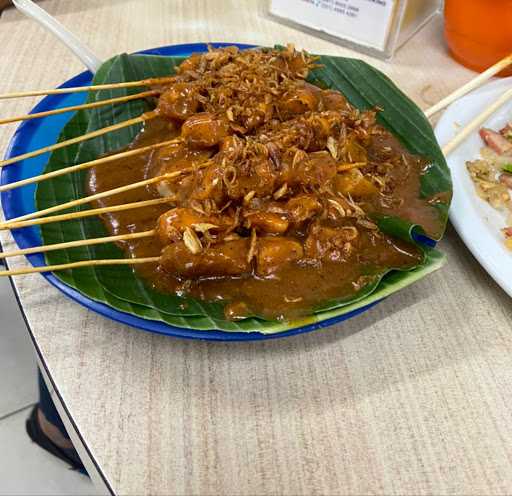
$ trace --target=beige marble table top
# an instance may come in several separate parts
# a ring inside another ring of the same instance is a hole
[[[475,261],[451,227],[440,247],[449,255],[446,267],[355,319],[318,332],[281,340],[235,344],[184,341],[141,332],[105,319],[71,302],[37,275],[14,280],[40,356],[84,443],[112,490],[122,495],[213,494],[383,494],[499,494],[512,493],[512,306],[510,300]],[[145,0],[46,0],[41,5],[79,34],[101,57],[166,44],[219,40],[265,44],[292,42],[313,52],[351,56],[350,51],[271,21],[265,16],[263,3],[257,1]],[[51,35],[11,9],[0,17],[0,91],[53,87],[83,69]],[[370,59],[424,109],[472,77],[472,73],[451,61],[442,40],[442,22],[438,18],[399,51],[392,64]],[[0,103],[1,115],[23,114],[35,103],[33,99]],[[0,147],[4,150],[14,128],[0,128]],[[1,234],[5,250],[14,248],[9,234]],[[24,260],[12,260],[12,268],[25,265]]]

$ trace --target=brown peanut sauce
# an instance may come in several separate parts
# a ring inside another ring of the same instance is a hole
[[[254,275],[200,279],[185,282],[166,272],[157,264],[139,265],[135,270],[152,288],[165,293],[186,294],[203,300],[228,302],[225,313],[228,318],[244,317],[248,312],[268,318],[292,319],[309,314],[317,306],[332,299],[350,297],[366,284],[370,283],[390,267],[405,270],[417,265],[422,260],[422,252],[414,245],[383,234],[377,242],[363,231],[356,258],[348,262],[334,263],[287,263],[265,278]],[[420,178],[426,167],[426,161],[408,153],[390,133],[386,131],[375,139],[368,151],[370,158],[380,159],[382,153],[402,156],[401,165],[394,169],[397,179],[391,201],[383,205],[376,200],[369,205],[370,210],[401,217],[422,225],[426,232],[434,237],[441,233],[442,225],[429,199],[420,199]],[[94,194],[153,177],[151,153],[122,159],[91,169],[87,178],[88,194]],[[109,234],[115,235],[155,229],[157,218],[173,206],[164,204],[101,215]],[[129,148],[135,148],[171,139],[173,132],[167,121],[157,119],[147,124]],[[163,247],[157,237],[120,242],[119,245],[129,257],[146,257],[159,256]],[[149,186],[132,190],[94,202],[94,207],[104,207],[160,197],[155,188]],[[293,234],[303,243],[305,233],[298,232]]]

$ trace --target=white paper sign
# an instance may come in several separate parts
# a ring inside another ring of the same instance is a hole
[[[397,4],[397,0],[271,0],[270,10],[272,14],[346,40],[380,50],[385,49],[393,19],[394,10]]]

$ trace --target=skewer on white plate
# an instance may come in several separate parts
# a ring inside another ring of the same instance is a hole
[[[428,109],[424,111],[425,115],[429,118],[463,96],[484,84],[486,82],[491,78],[512,64],[512,54],[510,54],[477,76],[466,84],[459,88],[449,95]]]
[[[443,154],[447,156],[455,149],[472,133],[478,129],[500,108],[509,101],[512,100],[512,87],[504,92],[501,96],[486,109],[472,120],[457,133],[455,137],[442,147]]]

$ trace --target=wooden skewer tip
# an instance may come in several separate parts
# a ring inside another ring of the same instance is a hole
[[[43,216],[56,212],[89,203],[93,201],[141,187],[153,184],[166,179],[172,179],[186,173],[190,173],[207,166],[211,161],[207,161],[194,168],[184,169],[145,180],[116,188],[75,200],[71,201],[42,210],[28,214],[9,220],[10,224]],[[6,226],[1,224],[0,224],[0,230]]]
[[[121,259],[89,260],[56,265],[34,267],[21,269],[8,270],[0,271],[0,277],[7,277],[37,273],[52,272],[69,269],[98,266],[117,265],[131,265],[153,263],[157,263],[160,261],[160,257],[149,257],[145,258]]]
[[[153,111],[144,114],[138,117],[126,120],[126,121],[99,129],[75,138],[73,138],[23,154],[6,160],[0,161],[0,167],[2,167],[13,164],[17,162],[59,149],[91,139],[108,133],[114,131],[153,119],[158,115]]]
[[[174,198],[168,197],[142,201],[94,209],[85,210],[77,212],[68,213],[46,217],[36,218],[27,220],[17,221],[10,220],[1,224],[0,225],[0,230],[11,230],[38,225],[71,220],[115,212],[145,207],[173,202]]]
[[[511,99],[512,99],[512,88],[506,91],[491,105],[460,130],[458,134],[442,147],[443,154],[447,156],[454,150],[472,133],[486,122],[489,118],[495,112]]]
[[[66,107],[56,109],[38,113],[22,115],[4,119],[0,119],[0,125],[46,117],[73,111],[92,109],[111,104],[123,103],[134,100],[146,98],[157,95],[161,92],[153,90],[130,95],[88,103]]]
[[[429,118],[466,94],[480,86],[494,76],[512,64],[512,54],[508,55],[470,81],[447,96],[424,112],[425,116]]]
[[[56,177],[63,175],[98,166],[106,163],[120,159],[138,155],[156,149],[180,142],[180,138],[171,140],[115,154],[100,158],[95,160],[53,171],[49,173],[43,174],[0,186],[0,192],[8,191],[13,189]]]
[[[155,236],[157,230],[151,230],[142,232],[119,235],[66,242],[56,244],[44,245],[0,253],[0,259],[3,259],[18,256],[24,256],[29,254],[50,252],[62,249],[73,248],[124,241]]]
[[[86,92],[113,89],[128,88],[172,83],[175,79],[174,75],[165,77],[155,78],[151,78],[143,80],[119,83],[113,83],[97,85],[62,88],[44,90],[40,90],[19,92],[0,94],[0,100],[35,96],[40,96],[60,94]]]

